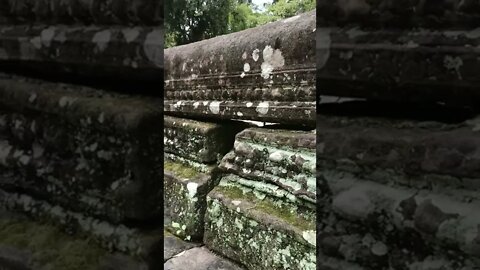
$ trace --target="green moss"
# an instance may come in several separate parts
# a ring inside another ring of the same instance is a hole
[[[221,187],[216,187],[216,189],[227,196],[232,199],[244,200],[250,202],[255,203],[255,209],[275,216],[287,222],[292,225],[297,227],[303,230],[315,230],[315,223],[310,221],[306,219],[300,215],[293,212],[285,205],[279,206],[274,204],[271,199],[266,198],[260,201],[252,192],[245,192],[241,189],[237,187],[231,186],[223,186]]]
[[[168,161],[164,161],[164,171],[168,171],[173,173],[177,176],[190,179],[195,177],[198,176],[199,172],[193,168],[189,167],[177,162]]]
[[[65,234],[55,227],[41,223],[36,223],[26,220],[17,220],[5,219],[0,221],[0,244],[8,245],[31,251],[34,265],[41,267],[48,265],[49,269],[56,270],[93,270],[98,268],[99,260],[108,253],[87,239],[79,239]]]

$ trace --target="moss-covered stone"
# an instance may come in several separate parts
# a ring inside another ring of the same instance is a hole
[[[203,237],[204,217],[206,206],[206,197],[217,181],[218,174],[217,170],[213,168],[207,173],[202,173],[187,164],[166,160],[164,170],[164,224],[165,228],[175,235],[187,240],[199,240]]]
[[[254,189],[248,189],[233,181],[223,178],[219,185],[207,197],[207,207],[205,234],[204,240],[207,246],[217,252],[241,263],[251,269],[316,269],[315,215],[313,210],[301,209],[291,204],[285,203],[281,199],[256,193]]]
[[[214,119],[240,119],[313,126],[315,121],[315,96],[316,92],[315,81],[316,72],[315,63],[315,12],[311,11],[291,18],[255,28],[165,50],[165,112],[181,116],[208,117]]]
[[[174,117],[164,116],[164,151],[170,153],[195,161],[203,163],[215,163],[226,153],[232,148],[235,134],[247,125],[246,124],[229,122],[220,123],[206,122]]]

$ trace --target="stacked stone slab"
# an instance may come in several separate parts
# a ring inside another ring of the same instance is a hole
[[[478,269],[479,262],[478,246],[480,194],[476,182],[478,177],[477,154],[478,108],[477,79],[472,76],[477,65],[476,34],[477,3],[466,1],[411,1],[402,3],[389,1],[320,1],[319,24],[323,29],[319,32],[317,47],[318,85],[321,99],[317,117],[318,217],[318,243],[321,265],[327,269]]]
[[[142,229],[143,224],[149,224],[161,215],[162,207],[160,203],[162,191],[161,175],[162,147],[162,132],[156,126],[163,116],[160,100],[107,93],[96,89],[52,83],[3,74],[0,80],[0,205],[10,211],[24,213],[34,218],[53,222],[71,233],[85,233],[90,235],[106,248],[147,259],[159,250],[163,232],[153,229]]]
[[[165,145],[166,157],[188,165],[187,169],[179,165],[166,164],[165,174],[166,193],[166,208],[171,216],[170,231],[191,240],[193,236],[183,233],[190,228],[188,219],[194,220],[202,234],[197,234],[207,248],[240,264],[248,269],[315,269],[315,157],[315,135],[310,131],[315,125],[315,11],[255,28],[165,50],[165,70],[166,80],[164,105],[166,114],[181,118],[165,117]],[[250,120],[283,124],[272,129],[252,128],[241,130],[245,126],[225,127],[225,120]],[[193,177],[181,177],[182,172],[189,171],[188,166],[207,173],[193,173]],[[205,163],[213,165],[213,169],[206,168]],[[174,217],[182,222],[173,221]],[[194,218],[189,213],[196,214]]]
[[[163,1],[137,0],[115,1],[60,1],[52,0],[38,1],[22,0],[16,1],[2,0],[0,4],[0,60],[3,66],[23,72],[29,72],[44,77],[49,76],[55,78],[66,76],[83,84],[88,80],[83,78],[101,80],[116,79],[108,83],[113,84],[117,81],[130,81],[143,85],[150,83],[163,84]],[[157,90],[157,95],[162,92]]]
[[[240,119],[270,122],[304,124],[314,125],[315,119],[315,12],[311,12],[255,28],[190,44],[167,49],[165,53],[165,74],[166,78],[165,95],[165,112],[181,116],[208,117],[219,119]]]
[[[165,153],[164,166],[164,220],[165,228],[175,235],[189,241],[201,241],[204,229],[204,218],[206,207],[206,196],[219,181],[219,174],[217,168],[219,159],[231,149],[235,133],[242,125],[235,126],[231,123],[218,124],[214,123],[197,121],[188,119],[165,116],[164,127],[164,149]]]
[[[265,129],[246,129],[237,135],[234,150],[225,156],[220,166],[226,172],[219,184],[208,196],[208,212],[206,218],[205,242],[208,247],[244,265],[249,269],[316,269],[315,222],[316,181],[315,174],[315,134],[311,132]]]
[[[475,71],[478,67],[478,54],[479,30],[477,25],[479,4],[474,1],[408,1],[408,3],[389,1],[348,1],[327,0],[319,2],[320,7],[317,35],[318,86],[323,94],[350,97],[359,97],[386,100],[424,102],[439,102],[456,105],[477,105],[479,100],[477,88],[478,82]]]

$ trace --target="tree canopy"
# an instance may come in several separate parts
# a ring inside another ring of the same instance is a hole
[[[258,26],[270,22],[289,17],[315,9],[315,0],[274,0],[272,4],[267,4],[262,12],[255,7],[251,0],[165,0],[165,7],[166,12],[165,23],[166,32],[165,39],[165,46],[170,47],[185,44],[202,40],[225,34],[231,33]]]

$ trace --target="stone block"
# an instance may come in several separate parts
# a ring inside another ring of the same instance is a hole
[[[201,172],[197,169],[187,164],[177,160],[166,159],[164,163],[164,225],[166,229],[175,235],[189,241],[201,240],[203,236],[204,226],[204,217],[206,209],[206,196],[213,188],[218,181],[218,171],[213,165],[206,172]]]
[[[257,190],[238,184],[238,179],[231,175],[224,176],[220,183],[208,196],[204,243],[208,248],[244,265],[249,269],[316,269],[316,249],[315,216],[314,212],[302,212],[300,208],[281,199],[263,194]]]
[[[74,211],[83,212],[116,223],[128,219],[144,220],[160,216],[162,206],[157,203],[161,200],[162,131],[157,127],[163,119],[161,103],[154,99],[106,93],[98,90],[17,78],[18,79],[0,79],[0,169],[0,187],[11,191],[19,190]]]
[[[222,123],[204,122],[181,118],[165,116],[164,121],[164,143],[165,151],[190,160],[201,163],[214,163],[220,160],[222,156],[228,152],[233,146],[235,134],[242,129],[245,125],[238,123]]]
[[[317,29],[317,66],[319,70],[317,80],[320,94],[326,95],[399,101],[439,103],[438,102],[460,106],[471,106],[479,104],[478,85],[478,80],[475,72],[478,68],[478,52],[475,48],[480,44],[480,37],[477,30],[460,30],[456,31],[446,30],[437,31],[429,30],[396,29],[368,30],[353,27],[337,28],[322,27]]]
[[[163,259],[165,262],[171,259],[175,256],[183,253],[188,250],[192,249],[192,248],[200,246],[202,244],[197,243],[187,242],[180,239],[171,234],[166,231],[164,231],[164,241],[163,239],[164,247],[164,259]]]
[[[165,50],[165,109],[168,113],[184,116],[209,117],[217,119],[238,119],[310,125],[314,125],[315,105],[315,27],[315,11],[307,13],[259,27]]]

